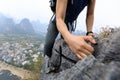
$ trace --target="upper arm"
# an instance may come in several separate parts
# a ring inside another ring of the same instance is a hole
[[[87,15],[94,15],[94,11],[95,5],[96,0],[90,0],[87,7]]]
[[[56,11],[56,19],[60,19],[64,20],[66,13],[67,4],[68,0],[57,0]]]

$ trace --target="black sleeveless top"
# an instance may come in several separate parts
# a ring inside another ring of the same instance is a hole
[[[65,21],[66,22],[72,22],[77,19],[78,16],[85,7],[86,6],[88,5],[89,0],[72,0],[71,4],[68,4],[66,12]]]
[[[71,22],[69,23],[71,23],[76,20],[78,16],[81,12],[88,4],[90,0],[70,0],[73,2],[69,2],[69,4],[67,6],[66,14],[65,19],[65,23]],[[55,18],[54,17],[53,21],[56,22],[56,15]]]

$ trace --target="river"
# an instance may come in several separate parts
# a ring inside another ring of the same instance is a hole
[[[23,80],[23,79],[17,76],[12,74],[10,71],[6,70],[4,70],[0,69],[0,80]]]
[[[10,80],[18,80],[31,78],[31,79],[35,80],[36,77],[34,75],[31,71],[25,70],[26,69],[16,67],[8,64],[4,62],[0,61],[0,80],[8,80],[3,78],[7,77],[6,78],[10,76],[15,76],[16,74],[16,77],[20,76],[18,77],[22,79],[7,79]],[[5,74],[3,77],[3,72]]]

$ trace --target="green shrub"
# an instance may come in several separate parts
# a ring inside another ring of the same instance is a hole
[[[107,27],[102,27],[100,31],[100,34],[98,36],[101,38],[108,38],[111,32],[111,29],[113,28]]]

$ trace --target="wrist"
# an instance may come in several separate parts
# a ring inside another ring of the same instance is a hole
[[[94,32],[91,31],[89,31],[85,34],[88,35],[89,35],[89,34]]]
[[[64,39],[66,43],[67,42],[68,43],[71,38],[72,34],[68,32],[68,33],[64,35]]]

